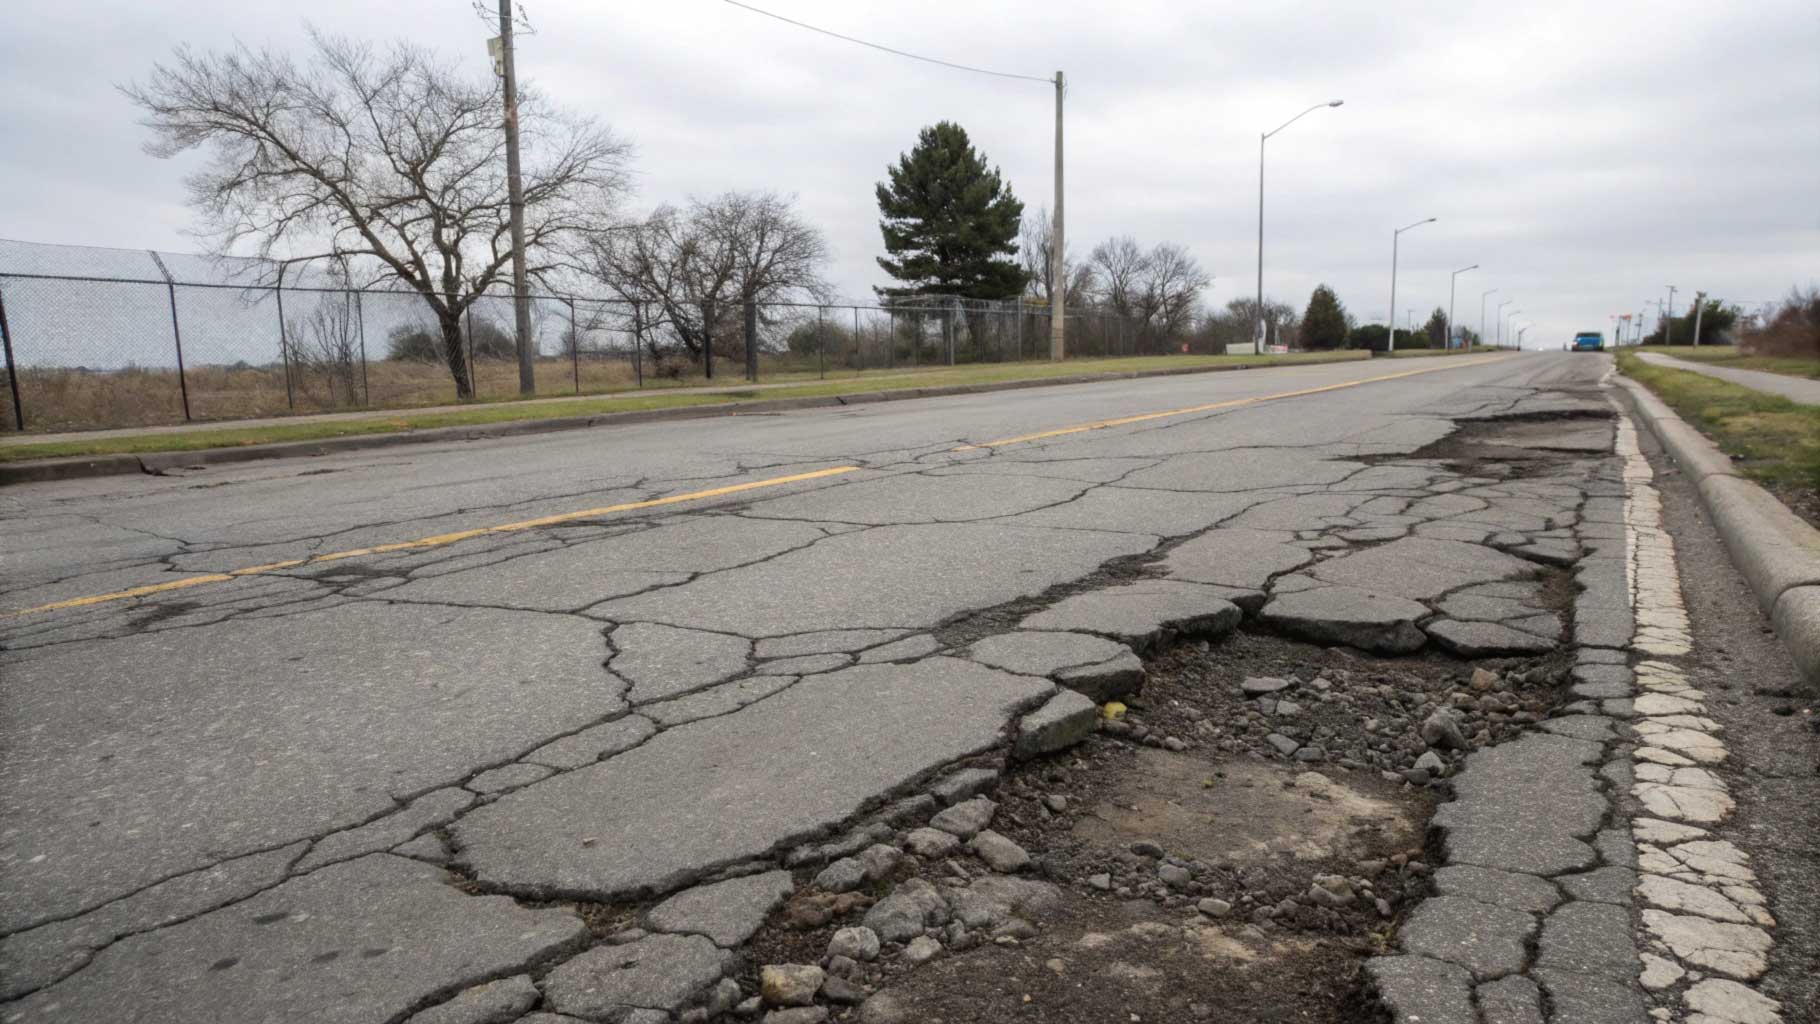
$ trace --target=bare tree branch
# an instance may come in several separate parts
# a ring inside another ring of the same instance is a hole
[[[462,315],[485,290],[502,282],[510,257],[502,104],[497,80],[470,81],[431,51],[404,42],[381,49],[311,29],[312,51],[303,65],[284,54],[245,47],[205,53],[182,47],[146,79],[121,90],[146,113],[143,123],[154,132],[147,151],[163,158],[206,147],[213,161],[187,181],[190,198],[217,253],[250,243],[276,266],[317,259],[352,260],[369,271],[368,284],[399,282],[421,294],[442,327],[446,361],[462,397],[472,394],[460,332]],[[529,272],[540,278],[557,268],[566,242],[596,230],[627,191],[631,147],[598,123],[553,109],[532,90],[519,94]]]
[[[662,205],[640,224],[594,232],[576,261],[585,275],[606,285],[615,295],[638,306],[641,340],[657,358],[662,356],[661,340],[667,333],[694,358],[733,338],[742,304],[827,300],[830,290],[822,275],[829,258],[825,237],[797,213],[792,199],[771,193],[728,192],[706,200],[692,199],[686,211]]]

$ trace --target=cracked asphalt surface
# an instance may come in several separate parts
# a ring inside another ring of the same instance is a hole
[[[22,609],[156,583],[843,466],[843,475],[410,550],[292,566],[148,597],[0,618],[0,1019],[401,1021],[482,981],[546,972],[598,941],[561,899],[603,904],[656,899],[701,882],[776,868],[962,761],[1003,747],[1013,722],[1057,694],[1056,683],[968,657],[983,629],[1070,630],[1144,642],[1095,621],[1180,622],[1177,604],[1255,612],[1293,634],[1355,642],[1360,630],[1465,652],[1554,645],[1562,625],[1528,605],[1536,566],[1569,564],[1579,553],[1558,502],[1516,495],[1494,503],[1427,489],[1439,476],[1413,465],[1378,465],[1446,438],[1460,419],[1577,408],[1606,360],[1528,355],[1448,359],[1432,373],[990,448],[964,447],[1095,421],[1382,377],[1382,364],[1348,364],[1090,385],[391,450],[149,477],[15,487],[0,494],[0,607]],[[723,974],[722,950],[691,935],[670,977]],[[646,992],[587,1015],[609,1021],[653,1007]],[[1170,582],[1143,582],[1133,563],[1166,554]],[[1354,553],[1306,567],[1314,551],[1352,544]]]

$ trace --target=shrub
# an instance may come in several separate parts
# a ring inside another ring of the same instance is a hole
[[[1741,332],[1738,338],[1739,350],[1747,355],[1810,358],[1820,358],[1820,287],[1810,286],[1804,290],[1796,287],[1775,312],[1769,315],[1764,323]]]

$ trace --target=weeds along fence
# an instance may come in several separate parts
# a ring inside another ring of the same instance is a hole
[[[439,323],[424,297],[409,289],[345,287],[324,271],[182,254],[0,241],[0,332],[5,344],[9,430],[38,432],[174,424],[365,408],[405,408],[455,402],[466,392],[477,400],[517,397],[519,386],[513,298],[508,292],[480,296],[463,315],[458,333],[459,359],[450,359]],[[663,304],[579,293],[530,296],[536,392],[548,396],[751,381],[813,380],[886,371],[1048,358],[1051,315],[1041,304],[928,297],[872,303],[754,303],[751,316],[737,300],[666,312]],[[1182,340],[1163,338],[1125,318],[1092,309],[1066,317],[1066,349],[1071,358],[1184,352]]]

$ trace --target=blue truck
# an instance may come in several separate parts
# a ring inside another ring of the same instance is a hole
[[[1575,335],[1569,347],[1570,351],[1602,351],[1606,345],[1602,332],[1594,332],[1580,332]]]

